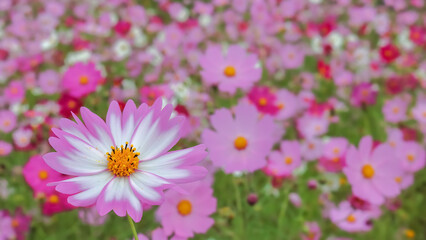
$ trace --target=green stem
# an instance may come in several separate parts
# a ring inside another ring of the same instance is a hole
[[[245,239],[243,235],[244,235],[244,219],[242,206],[241,201],[241,195],[240,190],[238,184],[235,179],[231,180],[233,181],[235,189],[236,200],[237,204],[237,211],[238,211],[237,215],[239,219],[236,222],[238,225],[240,232],[240,236],[237,238],[240,239]]]
[[[137,234],[135,226],[133,221],[131,217],[129,216],[131,215],[127,215],[129,223],[131,227],[133,235],[135,240],[139,240]]]
[[[279,237],[281,237],[281,233],[284,233],[284,231],[282,231],[283,223],[285,218],[285,214],[288,206],[288,200],[289,202],[288,194],[291,188],[291,186],[286,186],[284,185],[285,188],[283,193],[284,199],[281,206],[278,218],[277,237],[277,239],[283,239]]]

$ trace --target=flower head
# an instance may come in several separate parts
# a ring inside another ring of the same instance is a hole
[[[102,77],[100,72],[96,68],[95,64],[90,62],[91,63],[77,63],[70,67],[68,69],[64,74],[62,81],[62,85],[67,92],[72,96],[77,98],[82,97],[90,93],[95,91],[98,84],[102,81]]]
[[[136,222],[141,220],[143,210],[142,203],[157,205],[163,201],[163,190],[177,183],[183,183],[197,180],[204,176],[206,172],[205,168],[193,165],[205,158],[204,146],[200,145],[190,148],[168,152],[177,142],[180,138],[183,121],[182,117],[171,118],[173,107],[167,104],[163,109],[161,98],[150,107],[143,103],[138,109],[132,101],[128,101],[122,113],[117,102],[113,101],[109,108],[105,122],[98,116],[86,108],[81,108],[82,121],[74,115],[75,122],[64,118],[59,122],[60,129],[51,129],[56,136],[48,140],[56,152],[45,154],[44,158],[47,164],[56,171],[70,176],[69,179],[53,183],[59,192],[69,194],[68,201],[72,205],[85,207],[95,205],[101,217],[112,210],[120,216],[130,215]]]

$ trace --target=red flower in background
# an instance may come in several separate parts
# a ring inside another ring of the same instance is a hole
[[[383,61],[387,63],[391,63],[392,62],[400,56],[400,54],[399,50],[396,46],[391,44],[388,44],[380,48],[380,54]]]
[[[331,69],[330,65],[326,63],[322,60],[319,60],[317,64],[317,68],[321,76],[327,79],[331,79]]]
[[[115,32],[122,36],[126,36],[129,31],[130,31],[131,27],[131,23],[126,21],[118,21],[116,25],[114,27]]]
[[[64,117],[68,118],[72,116],[71,112],[78,114],[79,112],[80,107],[82,107],[82,103],[80,99],[78,98],[73,97],[65,93],[65,94],[62,95],[58,101],[58,103],[60,106],[60,114]]]

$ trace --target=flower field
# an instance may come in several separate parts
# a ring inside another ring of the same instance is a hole
[[[421,0],[137,0],[0,0],[0,240],[44,239],[175,240],[193,239],[218,240],[299,240],[385,240],[426,239],[426,147],[426,2]]]

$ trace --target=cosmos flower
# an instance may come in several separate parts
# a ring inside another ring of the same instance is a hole
[[[373,150],[373,141],[371,136],[366,136],[361,139],[358,150],[353,145],[349,149],[346,156],[346,166],[343,171],[352,187],[352,190],[355,195],[373,204],[379,205],[384,203],[385,198],[396,197],[400,192],[400,188],[395,180],[400,174],[400,166],[396,157],[394,156],[392,148],[387,144],[381,144]]]
[[[79,98],[84,96],[95,91],[97,86],[101,83],[102,79],[101,73],[97,70],[95,64],[91,62],[89,63],[82,63],[80,62],[73,65],[67,69],[63,76],[62,81],[62,85],[65,91],[70,95],[74,97]]]
[[[205,143],[209,151],[210,158],[215,166],[222,167],[226,173],[231,173],[237,171],[245,171],[252,172],[265,166],[266,164],[266,156],[272,148],[275,139],[274,132],[276,131],[272,117],[265,115],[261,120],[255,107],[246,102],[243,102],[236,106],[234,110],[235,116],[233,117],[231,111],[227,109],[218,109],[210,118],[212,125],[215,130],[205,129],[202,135],[202,142]]]
[[[378,91],[373,88],[373,84],[372,84],[368,82],[363,82],[353,87],[351,95],[351,102],[353,105],[358,107],[364,104],[367,105],[374,105],[376,102]]]
[[[142,203],[157,205],[163,201],[163,190],[177,183],[190,182],[202,178],[206,173],[205,167],[193,166],[206,156],[203,145],[175,151],[168,152],[180,139],[183,117],[170,118],[173,110],[172,105],[166,105],[163,109],[161,98],[150,107],[143,103],[138,109],[132,101],[127,102],[122,113],[117,102],[113,101],[110,105],[105,122],[98,116],[86,108],[81,108],[82,121],[74,115],[75,122],[64,118],[59,122],[60,129],[54,128],[53,133],[57,136],[49,138],[50,145],[57,151],[44,155],[45,162],[55,170],[63,174],[70,175],[69,179],[54,183],[58,192],[69,194],[68,201],[72,205],[85,207],[95,205],[101,217],[112,210],[119,216],[129,215],[135,221],[141,221],[143,209]]]
[[[11,81],[8,85],[4,90],[4,95],[6,100],[10,103],[17,103],[22,101],[25,97],[25,88],[22,82],[23,81]]]
[[[334,138],[333,138],[327,143],[326,143],[323,149],[323,154],[321,158],[319,160],[320,165],[326,169],[328,171],[334,172],[341,171],[346,164],[345,159],[346,151],[348,147],[348,142],[346,138],[338,137]]]
[[[13,149],[12,144],[9,143],[5,141],[0,140],[0,156],[6,156],[10,154],[12,150]]]
[[[300,146],[297,141],[283,141],[280,147],[280,151],[272,151],[269,155],[269,161],[265,171],[270,174],[274,176],[282,177],[291,175],[294,170],[301,165],[301,159]]]
[[[17,118],[15,114],[11,111],[7,110],[0,110],[0,131],[7,133],[11,132],[15,127],[17,122]]]
[[[371,229],[371,225],[368,224],[368,222],[371,218],[369,212],[356,209],[353,209],[348,201],[344,201],[339,204],[339,207],[335,207],[330,210],[330,217],[331,221],[344,231],[351,232],[359,232],[368,231]]]
[[[276,100],[276,95],[272,92],[270,88],[266,87],[258,87],[254,86],[247,95],[248,98],[251,103],[254,104],[259,112],[267,114],[274,115],[279,111],[279,107],[275,104]]]
[[[214,224],[214,220],[208,216],[216,211],[217,200],[213,196],[213,190],[209,185],[204,182],[196,182],[192,183],[180,185],[186,193],[180,193],[183,191],[177,191],[173,189],[169,190],[165,195],[165,201],[158,209],[157,214],[164,229],[164,233],[168,236],[175,232],[175,236],[186,238],[193,237],[195,233],[206,233],[209,228]]]
[[[382,110],[386,121],[388,121],[392,123],[397,123],[406,120],[407,116],[406,111],[407,111],[408,103],[407,101],[399,97],[397,97],[392,99],[385,101],[385,103]]]
[[[390,63],[392,62],[400,56],[400,54],[399,50],[395,45],[391,44],[387,44],[379,49],[380,55],[382,59],[385,63]]]
[[[230,45],[225,54],[223,54],[220,46],[209,46],[207,49],[205,54],[201,57],[199,61],[202,68],[201,75],[204,82],[208,85],[218,85],[220,91],[232,94],[239,88],[246,90],[252,87],[254,83],[261,79],[262,69],[258,64],[258,58],[253,54],[249,54],[241,47],[237,45]]]
[[[13,228],[12,221],[12,219],[5,210],[1,210],[0,213],[0,239],[6,239],[4,240],[11,239],[12,239],[16,237],[15,232]]]
[[[418,143],[414,141],[407,141],[403,142],[396,148],[395,153],[398,159],[401,163],[404,170],[408,172],[413,173],[420,170],[425,167],[426,160],[426,156],[424,148]]]
[[[317,222],[305,222],[305,228],[307,229],[307,233],[305,236],[305,234],[301,236],[302,240],[320,240],[321,236],[322,235],[321,230]]]

